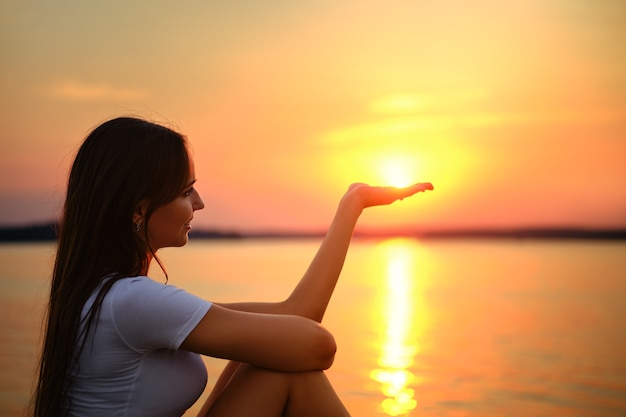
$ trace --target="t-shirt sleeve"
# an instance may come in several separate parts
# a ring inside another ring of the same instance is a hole
[[[137,351],[147,351],[159,349],[178,349],[184,340],[200,321],[213,304],[174,286],[162,284],[145,277],[136,277],[119,282],[111,289],[110,298],[113,324],[120,336],[129,347]]]

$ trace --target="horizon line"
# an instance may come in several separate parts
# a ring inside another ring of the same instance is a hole
[[[437,239],[472,238],[556,239],[626,240],[626,227],[603,228],[593,227],[561,226],[535,226],[533,227],[472,227],[438,228],[425,229],[416,227],[408,228],[379,229],[375,228],[356,230],[353,237],[360,239],[402,238]],[[247,231],[205,227],[192,230],[189,234],[191,239],[266,239],[295,238],[321,238],[326,235],[326,230],[281,230]],[[18,226],[0,226],[0,242],[52,241],[56,240],[58,225],[57,221]]]

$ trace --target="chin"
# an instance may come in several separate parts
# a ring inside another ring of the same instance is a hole
[[[164,247],[181,247],[185,246],[188,242],[188,238],[186,235],[185,237],[181,237],[181,238],[175,241],[173,241],[169,244]]]

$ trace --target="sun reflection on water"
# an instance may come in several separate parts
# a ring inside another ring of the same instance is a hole
[[[419,301],[415,296],[416,274],[414,268],[416,261],[416,246],[410,241],[398,239],[384,242],[380,247],[384,254],[386,265],[386,282],[384,288],[383,310],[381,320],[383,339],[380,344],[380,356],[378,360],[378,368],[371,371],[370,376],[373,380],[381,384],[381,391],[386,397],[381,404],[383,410],[387,415],[396,416],[408,414],[417,406],[413,384],[417,378],[411,370],[415,357],[419,352],[419,346],[417,340],[416,312]]]

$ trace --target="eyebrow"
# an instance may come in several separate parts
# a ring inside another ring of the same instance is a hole
[[[192,180],[184,187],[187,188],[195,184],[197,180],[195,179]]]

